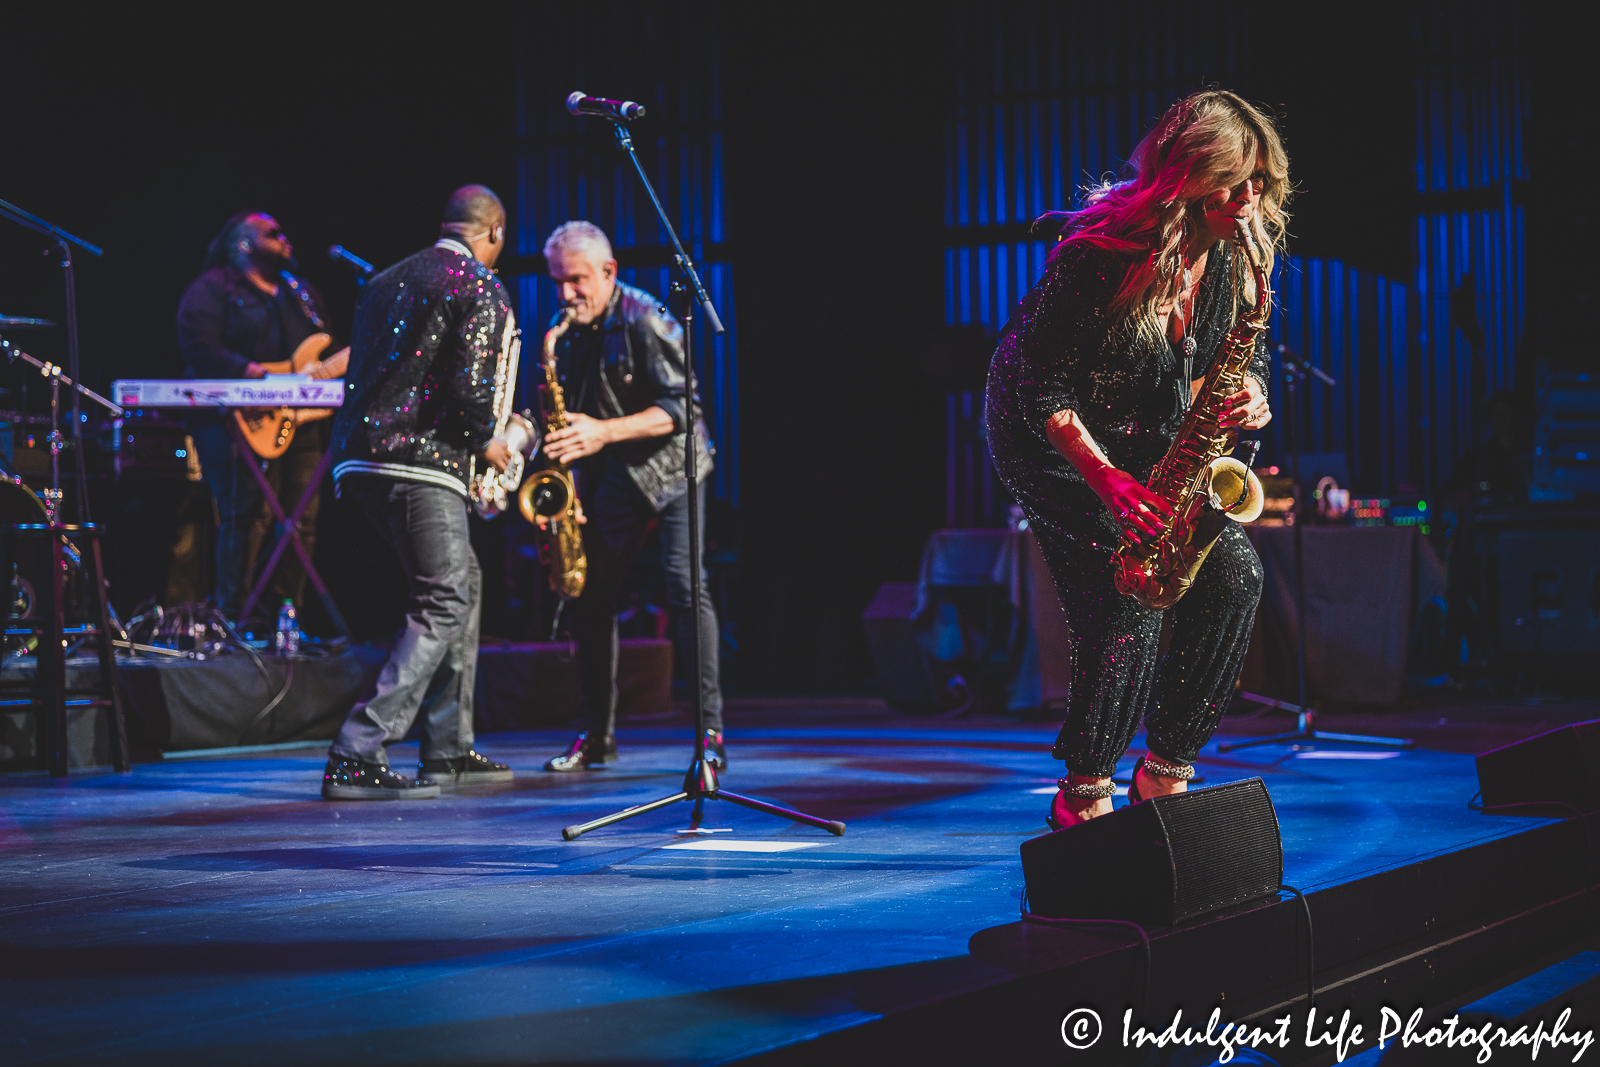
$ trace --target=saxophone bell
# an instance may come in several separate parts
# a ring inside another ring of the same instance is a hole
[[[1208,490],[1212,506],[1238,522],[1247,523],[1258,519],[1264,507],[1264,492],[1256,474],[1241,461],[1231,456],[1217,458],[1211,463]]]
[[[540,525],[563,516],[574,503],[575,492],[569,475],[554,469],[546,469],[534,473],[523,484],[518,494],[519,511],[528,522]]]

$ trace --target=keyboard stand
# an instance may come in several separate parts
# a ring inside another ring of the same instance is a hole
[[[292,547],[301,561],[307,577],[319,596],[332,622],[342,636],[350,640],[351,633],[300,538],[298,525],[308,507],[321,491],[322,481],[331,466],[332,449],[324,452],[313,477],[291,515],[287,517],[262,468],[259,458],[249,446],[235,419],[229,418],[228,422],[242,455],[250,458],[248,465],[277,523],[279,535],[260,577],[245,602],[240,614],[240,621],[247,620],[264,594],[287,549]]]

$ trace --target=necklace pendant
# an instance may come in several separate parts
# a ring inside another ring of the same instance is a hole
[[[1197,343],[1193,337],[1185,335],[1181,343],[1181,347],[1184,357],[1192,359],[1197,351]]]

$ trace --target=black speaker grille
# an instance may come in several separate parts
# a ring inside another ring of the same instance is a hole
[[[1169,843],[1175,876],[1174,923],[1276,893],[1282,881],[1282,850],[1277,818],[1263,781],[1259,778],[1153,799]]]

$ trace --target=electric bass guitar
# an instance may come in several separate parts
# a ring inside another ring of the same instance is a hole
[[[332,416],[333,408],[240,408],[233,413],[239,429],[252,450],[262,459],[276,459],[289,449],[297,426]],[[297,348],[289,360],[262,364],[269,374],[307,374],[314,379],[342,378],[348,363],[349,347],[344,348],[325,360],[321,356],[332,345],[332,337],[324,332],[307,337]]]

